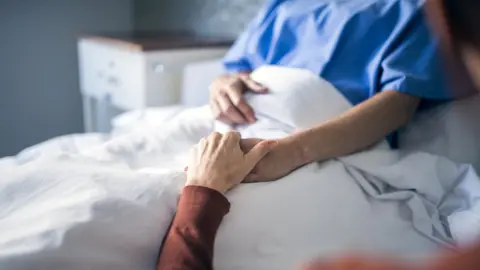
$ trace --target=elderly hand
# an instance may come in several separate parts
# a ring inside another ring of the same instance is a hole
[[[200,141],[199,144],[192,149],[188,166],[186,186],[202,186],[216,190],[223,194],[236,185],[242,182],[247,175],[262,158],[276,145],[276,141],[263,141],[258,143],[254,146],[245,154],[240,147],[240,135],[236,132],[229,132],[224,135],[215,132]]]
[[[304,165],[300,147],[292,137],[286,137],[288,138],[279,139],[277,145],[262,159],[258,163],[249,175],[246,177],[245,182],[261,182],[274,181],[288,174],[298,168]],[[265,141],[261,139],[243,139],[240,144],[242,148],[242,150],[247,152],[254,148],[257,145]]]
[[[237,74],[229,74],[221,76],[212,83],[210,87],[210,106],[213,113],[217,120],[219,120],[228,124],[239,124],[252,123],[256,121],[253,109],[247,104],[243,97],[243,92],[250,91],[257,93],[265,93],[267,89],[250,78],[248,73],[239,73]]]

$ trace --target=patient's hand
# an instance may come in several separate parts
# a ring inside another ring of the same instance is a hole
[[[216,190],[222,194],[241,182],[245,177],[254,167],[278,142],[273,141],[264,141],[255,145],[252,149],[247,152],[243,151],[240,146],[240,134],[236,132],[227,132],[225,135],[215,132],[210,135],[202,139],[191,151],[188,165],[186,186],[201,186]]]
[[[256,93],[265,93],[267,89],[249,78],[249,73],[238,73],[236,74],[227,74],[219,77],[210,85],[210,107],[217,120],[230,124],[242,124],[255,122],[255,117],[254,112],[244,99],[243,94],[244,92],[249,91]]]
[[[286,137],[288,138],[279,139],[277,145],[264,157],[257,164],[254,169],[246,178],[243,182],[262,182],[273,181],[285,176],[303,165],[301,154],[301,149],[291,137]],[[242,139],[240,144],[243,151],[246,152],[250,151],[253,147],[264,140],[252,138],[253,139]]]

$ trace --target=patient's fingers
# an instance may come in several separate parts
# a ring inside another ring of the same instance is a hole
[[[268,91],[268,89],[262,85],[253,80],[249,77],[247,76],[243,76],[245,77],[241,77],[242,81],[244,82],[248,89],[254,92],[260,93],[264,93]]]
[[[255,166],[254,168],[245,178],[243,182],[244,183],[252,183],[263,182],[267,182],[277,180],[274,178],[270,178],[263,174],[256,171]]]
[[[261,159],[266,155],[277,145],[277,141],[262,141],[253,147],[249,152],[245,154],[245,160],[246,164],[248,167],[250,172]]]
[[[243,152],[245,153],[250,151],[253,147],[265,139],[253,138],[248,138],[246,139],[242,139],[240,142],[240,146]]]
[[[252,171],[252,172],[248,174],[245,178],[243,182],[246,183],[253,183],[262,181],[261,177],[262,176],[258,174]]]
[[[210,105],[212,112],[213,116],[217,119],[219,119],[222,115],[223,114],[219,104],[218,104],[217,100],[211,98]]]
[[[215,118],[216,119],[222,122],[229,124],[233,124],[231,120],[223,114],[220,108],[220,107],[216,101],[217,100],[211,100],[210,104],[213,115]]]
[[[212,113],[215,118],[217,118],[221,115],[221,111],[219,106],[215,99],[211,99],[210,102],[210,106]]]
[[[253,123],[256,121],[254,114],[254,112],[252,109],[246,102],[243,96],[241,89],[231,87],[227,89],[226,93],[233,104],[243,115],[246,120],[242,123],[248,122]]]
[[[230,119],[233,123],[240,124],[248,122],[245,118],[238,110],[234,105],[227,94],[221,93],[217,99],[217,101],[223,114],[224,115]]]

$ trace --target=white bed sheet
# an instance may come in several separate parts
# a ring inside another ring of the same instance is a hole
[[[480,171],[480,123],[477,116],[480,115],[480,95],[456,101],[425,111],[419,114],[410,125],[407,126],[400,134],[399,139],[399,143],[402,148],[408,151],[420,151],[446,157],[455,162],[460,163],[472,164],[478,174]],[[480,183],[471,179],[467,179],[461,182],[455,191],[469,198],[466,203],[449,218],[450,228],[457,242],[462,245],[480,240]]]
[[[23,164],[31,161],[53,157],[63,154],[78,154],[84,150],[102,146],[105,143],[119,136],[130,133],[137,133],[148,132],[153,128],[172,120],[182,111],[187,108],[182,105],[174,105],[157,108],[151,108],[143,110],[136,110],[121,114],[112,120],[112,132],[109,134],[98,133],[80,134],[75,134],[60,136],[27,148],[23,150],[15,156],[0,159],[0,168],[14,165]]]
[[[9,158],[0,169],[0,176],[7,181],[0,182],[0,196],[4,207],[0,213],[0,265],[5,269],[149,269],[153,267],[161,240],[173,215],[177,195],[184,179],[183,168],[188,148],[214,129],[214,123],[207,107],[183,111],[170,117],[169,121],[142,127],[73,153],[68,151],[40,158],[31,158],[20,164]],[[290,269],[302,261],[316,256],[329,257],[352,250],[395,255],[410,258],[427,256],[442,246],[451,246],[453,242],[444,227],[446,219],[470,198],[458,186],[467,180],[478,183],[478,178],[470,166],[456,164],[442,157],[417,152],[405,153],[389,150],[384,142],[374,148],[348,157],[319,164],[312,164],[276,182],[242,185],[227,195],[233,207],[221,226],[216,243],[215,267],[219,269]],[[270,67],[256,72],[255,79],[275,90],[274,94],[248,98],[261,118],[259,124],[239,129],[245,136],[277,137],[326,119],[347,109],[349,104],[332,86],[308,72]]]

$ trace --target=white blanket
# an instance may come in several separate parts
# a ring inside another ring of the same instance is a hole
[[[0,264],[2,269],[153,269],[161,242],[175,211],[176,200],[184,181],[183,169],[187,150],[202,137],[214,130],[214,122],[207,107],[184,111],[166,123],[114,138],[101,145],[72,154],[67,153],[30,159],[26,163],[9,159],[8,165],[0,166],[0,198],[2,207],[0,211]],[[423,153],[403,153],[392,151],[383,142],[371,149],[351,156],[307,166],[276,182],[241,185],[227,195],[233,206],[219,230],[215,248],[215,265],[217,269],[291,269],[306,258],[334,256],[352,250],[413,258],[426,256],[442,245],[453,245],[445,220],[464,202],[461,193],[453,192],[461,180],[479,181],[470,166],[455,164],[443,158]],[[329,84],[306,71],[273,67],[266,67],[255,71],[253,78],[271,88],[272,94],[248,97],[260,120],[254,125],[236,128],[246,137],[282,137],[296,130],[322,122],[350,108],[348,102]],[[216,123],[217,131],[230,128]]]

